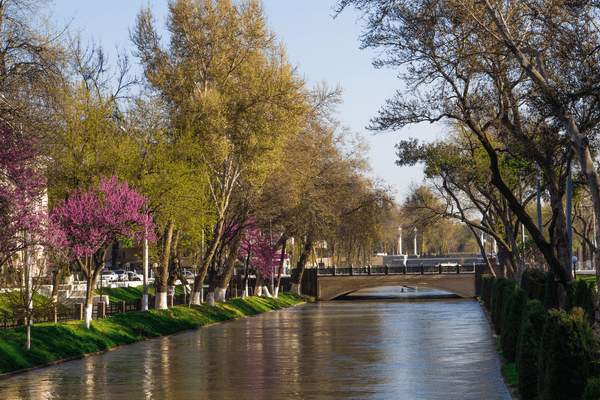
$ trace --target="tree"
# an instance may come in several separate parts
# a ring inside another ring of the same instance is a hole
[[[597,49],[598,44],[597,5],[593,2],[552,1],[497,4],[483,0],[483,11],[465,7],[468,14],[493,36],[499,44],[508,50],[532,84],[536,98],[544,106],[551,110],[554,118],[562,127],[567,135],[591,194],[595,214],[600,216],[600,177],[594,164],[593,140],[596,136],[598,121],[597,105],[600,100],[598,75],[599,67]],[[522,24],[535,28],[524,31],[523,37],[515,37],[513,27]],[[596,335],[600,329],[600,296],[596,304]],[[596,248],[594,256],[597,266],[600,259],[600,251]],[[600,271],[597,269],[596,282],[600,284]],[[595,243],[600,239],[600,231],[596,231]]]
[[[40,153],[34,149],[32,140],[22,136],[12,128],[4,126],[0,128],[0,268],[19,252],[25,250],[32,250],[41,245],[52,245],[52,228],[48,219],[46,204],[45,180],[40,170],[38,162]]]
[[[87,285],[85,303],[85,326],[89,329],[92,314],[93,298],[96,280],[104,266],[104,260],[109,246],[117,238],[128,237],[142,239],[155,240],[154,231],[155,227],[151,217],[146,210],[147,199],[126,183],[119,183],[114,175],[110,179],[102,178],[100,184],[92,187],[86,191],[79,189],[69,193],[68,197],[57,204],[52,211],[52,218],[59,225],[64,241],[70,252],[72,257],[78,264],[85,276]]]
[[[240,182],[245,181],[258,188],[270,170],[276,166],[283,140],[295,129],[297,119],[304,111],[303,81],[299,79],[287,59],[284,50],[268,27],[262,7],[259,2],[253,0],[236,3],[226,0],[181,0],[170,2],[166,27],[170,34],[170,46],[164,48],[153,24],[153,17],[149,8],[141,10],[131,37],[137,48],[147,86],[160,95],[165,105],[173,129],[190,133],[201,147],[210,204],[215,222],[210,232],[205,254],[195,281],[195,293],[199,293],[204,278],[220,244],[233,194]],[[200,296],[194,296],[196,302]]]
[[[375,131],[395,130],[412,123],[446,120],[472,132],[487,155],[489,163],[490,182],[505,200],[507,205],[526,228],[564,288],[570,279],[566,226],[559,189],[550,196],[556,215],[557,242],[551,243],[544,237],[520,200],[514,193],[502,172],[501,156],[503,149],[497,148],[497,139],[509,138],[502,143],[509,143],[523,154],[535,155],[534,159],[541,167],[556,188],[560,188],[557,177],[564,177],[564,164],[560,164],[561,157],[549,158],[550,162],[542,164],[546,159],[542,144],[551,139],[553,147],[560,138],[560,133],[549,112],[531,99],[531,89],[521,69],[515,62],[506,59],[503,44],[499,43],[468,14],[461,1],[441,2],[403,2],[358,0],[338,1],[337,11],[353,6],[364,13],[366,32],[362,38],[364,47],[383,47],[382,56],[375,61],[375,66],[406,67],[400,76],[408,86],[387,103],[371,126]]]
[[[66,29],[56,29],[49,22],[51,0],[0,0],[0,121],[4,124],[10,124],[13,128],[23,132],[25,136],[41,139],[49,122],[50,111],[47,107],[49,98],[48,88],[63,81],[62,68],[64,67],[66,50],[62,42]]]
[[[29,320],[47,308],[48,303],[34,302],[35,287],[41,285],[40,278],[45,272],[45,247],[56,245],[58,237],[54,234],[55,229],[48,216],[45,180],[39,168],[39,151],[35,150],[33,141],[8,126],[0,126],[0,275],[4,281],[11,280],[10,285],[17,290],[3,295],[12,309],[15,318],[24,318],[27,322],[27,349],[30,349],[30,327]]]

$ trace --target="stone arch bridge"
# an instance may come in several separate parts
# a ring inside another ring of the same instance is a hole
[[[307,279],[303,279],[302,293],[314,295],[317,300],[328,300],[363,289],[390,286],[410,286],[424,287],[446,291],[464,298],[471,298],[479,295],[481,286],[481,275],[487,271],[487,266],[479,264],[463,265],[452,263],[439,263],[438,265],[400,266],[391,266],[356,268],[330,268],[307,269],[305,273]]]

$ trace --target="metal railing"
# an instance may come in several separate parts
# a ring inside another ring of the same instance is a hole
[[[386,265],[380,266],[354,267],[318,267],[318,276],[346,276],[394,275],[407,275],[430,274],[475,274],[475,265],[444,265],[440,264],[436,265],[421,265],[417,266],[400,266],[394,265],[390,266]]]

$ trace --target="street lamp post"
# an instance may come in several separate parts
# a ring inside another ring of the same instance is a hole
[[[415,226],[414,230],[415,234],[414,239],[414,254],[415,256],[419,255],[417,253],[417,229]]]
[[[398,228],[399,234],[399,239],[398,250],[398,254],[400,255],[404,254],[402,252],[402,227],[400,227]]]
[[[144,261],[143,290],[142,311],[148,311],[148,255],[148,242],[146,237],[144,240]]]

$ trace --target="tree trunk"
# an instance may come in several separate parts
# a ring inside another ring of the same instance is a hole
[[[159,258],[160,262],[155,271],[156,275],[154,284],[155,294],[155,309],[167,309],[167,296],[168,286],[169,268],[170,256],[174,227],[174,222],[170,219],[164,228],[163,233],[159,241]]]
[[[285,253],[287,241],[287,237],[285,234],[281,237],[280,241],[282,248],[280,258],[280,263],[278,271],[277,279],[277,283],[276,287],[274,291],[274,297],[277,298],[278,296],[279,291],[280,287],[281,277],[283,273],[285,257]]]
[[[87,274],[86,279],[87,286],[86,289],[86,296],[84,306],[84,325],[86,329],[89,329],[91,324],[93,308],[93,300],[95,281],[93,278],[93,273]]]
[[[202,302],[203,289],[202,291],[204,280],[208,271],[208,267],[212,262],[218,246],[221,239],[224,220],[220,219],[213,232],[213,236],[208,247],[204,258],[195,278],[192,297],[194,300],[194,304],[201,304],[195,302],[199,299]],[[200,295],[196,294],[200,291]],[[207,299],[208,301],[208,294]]]
[[[299,260],[297,266],[294,270],[290,279],[291,285],[291,292],[295,294],[300,294],[300,286],[302,279],[303,274],[306,267],[307,262],[312,250],[312,238],[309,237],[305,243]]]
[[[211,307],[214,307],[215,305],[215,293],[213,292],[208,292],[207,295],[206,300],[206,304]]]
[[[245,228],[240,228],[236,233],[236,235],[230,249],[221,274],[214,278],[216,295],[215,293],[215,301],[225,302],[225,297],[226,291],[232,276],[234,267],[237,261],[237,255],[241,246],[245,230]]]

